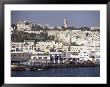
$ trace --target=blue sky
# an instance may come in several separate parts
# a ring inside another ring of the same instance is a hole
[[[100,11],[12,11],[11,14],[11,23],[17,24],[15,23],[18,23],[16,22],[20,20],[23,21],[29,21],[34,23],[47,24],[57,26],[63,26],[63,20],[66,18],[68,21],[68,26],[71,26],[79,28],[80,27],[89,27],[98,26],[99,28],[100,24]]]

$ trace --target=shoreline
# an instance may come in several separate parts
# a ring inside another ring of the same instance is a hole
[[[100,65],[96,64],[49,64],[48,67],[51,68],[65,68],[78,67],[100,67]]]
[[[100,65],[98,64],[49,64],[46,66],[39,67],[45,69],[58,68],[68,68],[81,67],[100,67]],[[11,67],[11,71],[25,71],[27,67],[25,66],[26,67],[22,66],[18,66],[14,67]],[[32,70],[35,68],[37,68],[37,66],[34,66],[34,68]]]

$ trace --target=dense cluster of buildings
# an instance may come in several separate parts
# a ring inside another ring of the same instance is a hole
[[[66,28],[66,30],[62,30],[62,28],[60,27],[56,27],[61,30],[57,30],[53,29],[54,27],[55,26],[50,27],[52,26],[44,25],[46,26],[40,24],[36,25],[36,24],[29,23],[25,21],[24,22],[20,21],[16,24],[17,28],[16,29],[17,31],[21,31],[29,33],[35,33],[36,35],[45,31],[38,29],[37,31],[33,31],[32,28],[34,26],[39,26],[43,28],[47,27],[50,30],[46,30],[48,36],[53,36],[55,37],[54,40],[39,41],[35,43],[35,40],[24,40],[24,42],[11,42],[11,60],[13,61],[17,61],[24,62],[28,61],[28,63],[36,62],[45,63],[80,63],[89,62],[96,63],[100,63],[100,28],[98,27],[91,27],[91,29],[90,30],[72,29],[72,30],[68,28],[67,24],[67,20],[65,18],[64,20],[64,28]],[[13,32],[14,28],[14,26],[12,30]]]

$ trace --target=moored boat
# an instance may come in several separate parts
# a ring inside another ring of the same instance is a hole
[[[20,65],[15,64],[11,65],[11,70],[14,71],[22,71],[26,70],[25,66],[21,65]]]
[[[34,71],[38,70],[39,71],[48,69],[48,65],[44,64],[37,64],[39,65],[28,66],[27,70]]]

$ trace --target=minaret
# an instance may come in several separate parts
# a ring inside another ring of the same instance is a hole
[[[64,28],[67,28],[67,21],[68,20],[64,19]]]

